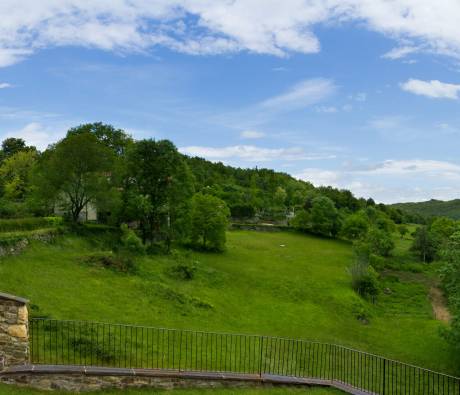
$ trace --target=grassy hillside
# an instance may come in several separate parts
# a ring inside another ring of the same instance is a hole
[[[75,319],[243,333],[270,335],[326,341],[346,345],[435,369],[455,373],[447,345],[439,333],[442,323],[433,319],[428,293],[429,277],[421,273],[403,276],[394,270],[384,281],[385,286],[391,288],[391,294],[383,294],[375,305],[364,302],[351,290],[348,268],[352,260],[352,251],[348,243],[285,232],[265,233],[246,231],[233,231],[228,234],[228,250],[222,254],[200,253],[183,253],[172,256],[148,256],[140,258],[136,274],[122,273],[89,263],[85,257],[103,251],[105,244],[75,236],[62,237],[52,245],[35,242],[21,255],[0,259],[0,290],[29,298],[33,305],[33,315],[63,319]],[[193,280],[182,280],[172,269],[183,262],[196,265],[197,270]],[[365,315],[369,322],[357,319]]]
[[[392,207],[401,209],[412,214],[418,214],[426,217],[435,216],[442,216],[449,217],[453,219],[460,219],[460,199],[448,201],[433,200],[422,202],[418,202],[400,203],[391,205]]]

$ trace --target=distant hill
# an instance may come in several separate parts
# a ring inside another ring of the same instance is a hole
[[[399,203],[391,205],[392,207],[401,209],[412,214],[418,214],[426,217],[437,216],[442,216],[449,217],[453,219],[460,219],[460,199],[457,199],[448,201],[444,201],[432,199],[428,201],[422,202],[417,202]]]

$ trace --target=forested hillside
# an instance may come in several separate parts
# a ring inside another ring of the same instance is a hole
[[[390,205],[395,208],[403,210],[414,215],[420,215],[426,217],[445,216],[454,219],[460,219],[460,199],[456,199],[448,201],[443,201],[432,199],[432,200],[421,202],[415,202],[401,203]]]

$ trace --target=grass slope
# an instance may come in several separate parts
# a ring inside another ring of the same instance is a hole
[[[352,251],[348,243],[285,232],[263,233],[247,231],[234,231],[228,233],[228,250],[223,254],[191,253],[187,260],[195,262],[198,269],[194,280],[180,280],[168,274],[177,263],[177,258],[160,256],[140,258],[138,273],[129,275],[82,263],[82,256],[100,251],[101,245],[76,236],[61,237],[53,246],[35,242],[21,255],[0,260],[0,290],[29,298],[34,305],[34,314],[50,316],[57,319],[74,319],[229,332],[258,334],[317,340],[342,344],[434,369],[454,373],[448,348],[438,331],[444,325],[433,319],[424,273],[415,278],[404,278],[400,280],[393,275],[384,279],[385,285],[393,289],[391,294],[381,296],[375,306],[364,302],[351,290],[348,268],[352,260]],[[356,317],[364,311],[370,318],[369,324],[363,324]]]
[[[410,213],[417,214],[428,217],[435,216],[442,216],[449,217],[456,220],[460,219],[460,199],[457,199],[449,201],[440,201],[435,199],[423,202],[417,202],[399,203],[391,205],[395,208],[399,208]]]

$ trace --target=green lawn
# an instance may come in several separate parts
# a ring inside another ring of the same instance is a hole
[[[34,306],[34,314],[60,319],[75,319],[216,331],[269,335],[325,341],[346,345],[437,370],[455,373],[447,345],[439,332],[443,324],[433,319],[426,285],[421,277],[417,279],[385,279],[385,285],[393,289],[390,295],[382,295],[376,305],[362,301],[351,289],[348,268],[353,259],[350,244],[287,232],[272,232],[233,231],[228,233],[227,251],[222,254],[191,253],[185,260],[196,263],[197,271],[194,280],[180,280],[168,274],[178,260],[172,257],[153,256],[140,259],[138,273],[130,275],[83,263],[81,257],[100,250],[101,246],[79,237],[65,236],[51,246],[35,242],[20,256],[4,258],[0,261],[0,290],[29,298]],[[364,312],[369,321],[366,325],[356,317]]]
[[[217,389],[213,390],[209,389],[192,390],[180,389],[174,390],[174,395],[206,395],[210,394],[231,395],[282,395],[286,394],[331,395],[338,395],[343,393],[334,389],[318,388],[290,388],[286,387],[278,388],[266,388],[259,389]],[[49,391],[41,391],[0,384],[0,393],[3,395],[40,395],[49,394]],[[169,394],[171,391],[165,391],[146,389],[134,389],[132,390],[124,390],[122,394],[131,395],[156,395]],[[120,390],[109,391],[85,392],[88,395],[116,395],[120,394]],[[69,395],[69,392],[53,391],[53,395]]]

